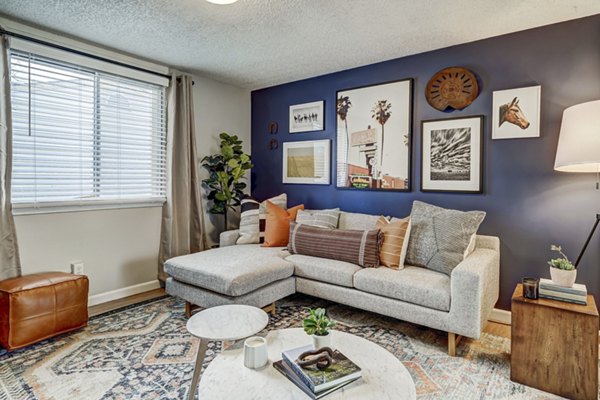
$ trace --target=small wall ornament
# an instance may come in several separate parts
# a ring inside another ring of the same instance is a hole
[[[462,67],[450,67],[441,70],[434,74],[427,84],[425,91],[425,95],[428,103],[434,108],[440,111],[445,111],[462,110],[471,104],[477,97],[479,93],[479,89],[476,77],[474,73],[467,69]]]

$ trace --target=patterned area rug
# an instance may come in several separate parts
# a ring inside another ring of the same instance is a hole
[[[0,349],[0,399],[13,400],[38,399],[183,399],[187,396],[198,344],[186,331],[183,302],[171,297],[166,297],[92,318],[88,327],[80,331],[40,343],[23,350],[10,353]],[[324,306],[338,323],[336,329],[358,335],[378,344],[397,356],[409,371],[416,384],[418,399],[553,399],[557,397],[511,382],[509,378],[509,340],[484,333],[480,341],[464,340],[458,347],[458,357],[449,357],[446,352],[446,334],[441,332],[355,309],[296,294],[278,304],[277,314],[271,317],[267,330],[300,326],[308,306]],[[210,342],[204,367],[221,351],[221,343]]]

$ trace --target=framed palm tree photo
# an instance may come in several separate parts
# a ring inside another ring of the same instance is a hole
[[[412,78],[379,84],[338,91],[336,95],[337,135],[336,187],[340,189],[369,190],[411,191],[412,118]]]

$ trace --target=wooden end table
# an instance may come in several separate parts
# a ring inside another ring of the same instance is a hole
[[[512,296],[511,346],[511,380],[532,387],[575,400],[582,399],[598,399],[598,354],[599,316],[594,299],[590,294],[587,298],[587,306],[546,299],[531,300],[523,297],[522,285],[518,284]]]

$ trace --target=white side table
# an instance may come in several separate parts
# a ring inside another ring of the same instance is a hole
[[[207,309],[199,312],[191,317],[188,321],[186,327],[189,332],[194,336],[200,339],[200,345],[197,356],[191,385],[188,398],[193,400],[198,384],[200,374],[207,349],[208,341],[212,340],[223,341],[233,341],[249,337],[259,332],[267,326],[268,322],[268,315],[261,309],[256,307],[244,305],[224,305]]]

